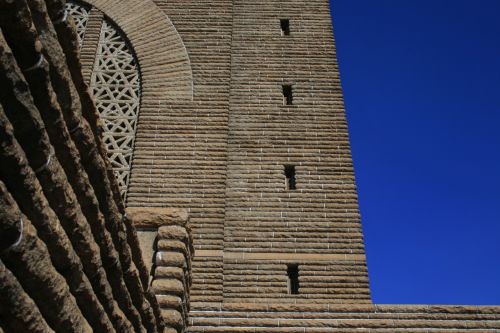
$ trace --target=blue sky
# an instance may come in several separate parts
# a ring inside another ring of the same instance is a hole
[[[459,304],[500,304],[500,19],[500,0],[334,0],[332,6],[335,34],[358,188],[373,300],[378,303]]]

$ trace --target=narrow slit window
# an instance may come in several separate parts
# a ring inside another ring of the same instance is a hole
[[[281,33],[282,36],[289,35],[290,35],[290,23],[289,19],[280,19]]]
[[[296,177],[295,166],[291,165],[286,165],[284,166],[285,182],[285,188],[288,190],[295,190],[296,188]]]
[[[298,280],[299,274],[299,269],[297,264],[289,264],[287,266],[288,286],[288,290],[289,294],[299,294],[299,278]]]
[[[286,105],[292,105],[293,103],[292,85],[284,85],[282,86],[283,96],[283,104]]]

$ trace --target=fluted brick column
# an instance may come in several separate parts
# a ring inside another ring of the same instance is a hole
[[[155,317],[145,296],[143,287],[132,254],[131,246],[134,246],[134,242],[129,240],[133,236],[133,230],[127,230],[123,205],[114,176],[109,174],[108,161],[101,141],[96,138],[100,135],[98,129],[94,129],[93,134],[87,122],[91,118],[91,123],[96,125],[98,121],[92,121],[97,116],[93,102],[91,108],[83,102],[80,114],[68,108],[64,115],[67,123],[78,125],[79,129],[73,132],[72,136],[82,157],[82,161],[94,190],[108,227],[119,255],[123,269],[125,282],[135,307],[139,310],[143,323],[148,326],[148,330],[154,331],[154,321]],[[62,45],[66,56],[70,63],[78,63],[73,59],[79,54],[75,47],[75,43],[67,43]],[[76,74],[81,85],[86,87],[78,71],[71,71],[74,80]],[[59,33],[74,31],[65,26],[59,26]],[[58,18],[57,9],[55,5],[56,10],[53,16]],[[80,94],[80,99],[89,97]],[[69,49],[64,49],[65,45]],[[95,143],[97,142],[97,150]]]
[[[82,261],[85,273],[89,278],[97,295],[103,304],[113,304],[113,295],[103,268],[98,247],[93,238],[88,222],[83,214],[73,191],[67,182],[65,173],[50,142],[37,108],[28,92],[18,89],[22,85],[28,86],[15,62],[6,44],[4,44],[0,73],[2,84],[7,88],[0,93],[3,104],[10,105],[5,110],[15,130],[16,138],[25,152],[32,167],[38,171],[37,175],[50,205],[54,210]],[[46,94],[51,97],[51,91],[44,91],[43,84],[38,88],[38,83],[46,81],[47,76],[43,76],[43,67],[27,76],[33,91],[40,93],[40,100]],[[22,29],[18,28],[11,37],[10,43],[23,41]],[[29,49],[23,44],[19,44],[18,50],[29,60]],[[38,100],[41,110],[52,111],[51,106],[44,106],[43,101]],[[136,328],[141,326],[140,319],[137,315]],[[21,66],[29,68],[28,64],[34,63],[29,61]],[[32,59],[40,59],[40,55],[32,55]],[[129,307],[124,307],[124,310],[134,310]],[[42,66],[47,66],[47,62],[42,62]],[[66,205],[61,205],[62,201]],[[54,97],[52,92],[52,101]]]
[[[97,127],[97,115],[93,101],[81,76],[78,52],[75,48],[74,27],[62,12],[64,1],[47,1],[56,14],[51,21],[43,0],[21,0],[14,2],[0,2],[0,82],[2,86],[0,101],[5,108],[0,108],[1,141],[0,158],[4,162],[0,174],[28,214],[34,217],[41,235],[47,243],[49,257],[57,269],[63,272],[71,291],[76,298],[76,309],[82,312],[96,332],[127,332],[131,330],[129,320],[133,323],[135,331],[156,333],[161,328],[150,305],[133,258],[138,256],[132,249],[138,248],[133,226],[127,231],[123,201],[119,197],[114,176],[110,170]],[[59,23],[59,34],[54,30],[53,21]],[[75,324],[63,331],[79,330]],[[93,120],[94,130],[88,124],[87,119]],[[71,59],[65,59],[65,53],[69,54]],[[32,288],[29,294],[36,293]]]
[[[0,325],[12,332],[48,333],[54,332],[48,325],[34,302],[26,293],[13,274],[4,265],[0,260],[0,298],[3,302],[0,302]],[[12,244],[3,244],[7,246]]]
[[[55,269],[52,265],[50,256],[45,245],[38,237],[35,229],[28,218],[22,214],[14,200],[3,183],[0,181],[0,242],[4,248],[0,253],[0,258],[14,274],[21,284],[34,300],[49,325],[57,331],[80,333],[93,331],[82,314],[70,292],[69,288],[64,279]]]
[[[115,290],[115,295],[122,297],[129,297],[129,289],[135,307],[139,310],[145,327],[151,332],[155,332],[154,318],[149,305],[142,294],[142,288],[138,289],[135,284],[131,285],[129,281],[125,280],[129,288],[123,284],[123,272],[120,264],[116,261],[120,256],[113,246],[110,236],[106,231],[102,214],[98,210],[98,203],[94,195],[93,189],[84,173],[85,172],[80,164],[75,165],[74,160],[66,157],[63,161],[71,172],[67,173],[80,202],[84,213],[91,224],[96,239],[101,248],[103,259],[106,263],[107,273]],[[60,65],[57,60],[64,57],[63,52],[59,47],[54,47],[44,53],[50,65],[53,83],[63,112],[67,119],[69,124],[76,123],[74,132],[75,141],[79,147],[83,147],[84,142],[92,143],[90,131],[87,131],[87,137],[78,134],[84,133],[85,124],[82,123],[77,95],[69,74],[65,66]],[[53,30],[52,24],[45,11],[32,9],[32,13],[37,13],[35,22],[39,32],[42,42],[59,46],[55,38],[56,34]],[[67,151],[74,149],[74,155],[79,155],[75,147],[70,149],[56,149],[56,151]],[[137,273],[133,271],[126,271],[126,277]],[[72,142],[70,137],[58,141],[67,142]],[[87,153],[89,148],[85,147],[79,150]]]

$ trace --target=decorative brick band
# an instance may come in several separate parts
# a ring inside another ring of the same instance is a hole
[[[193,100],[193,78],[190,60],[184,44],[176,29],[167,16],[150,0],[87,0],[86,2],[102,11],[109,19],[115,22],[126,35],[136,54],[139,63],[142,81],[142,104],[150,104],[158,99],[171,100]]]

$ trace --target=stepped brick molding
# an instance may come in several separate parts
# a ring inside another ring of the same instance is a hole
[[[154,261],[154,266],[151,270],[151,286],[160,306],[167,332],[183,332],[187,325],[188,314],[190,307],[189,297],[192,278],[192,259],[194,252],[192,237],[187,210],[168,208],[132,208],[127,208],[127,215],[133,222],[143,240],[142,247],[145,261]],[[148,242],[147,238],[153,236],[153,240]]]
[[[134,221],[134,225],[138,228],[158,228],[162,226],[166,226],[175,225],[189,228],[189,217],[186,209],[151,207],[128,207],[127,212],[128,216]],[[190,247],[192,242],[190,239]]]

